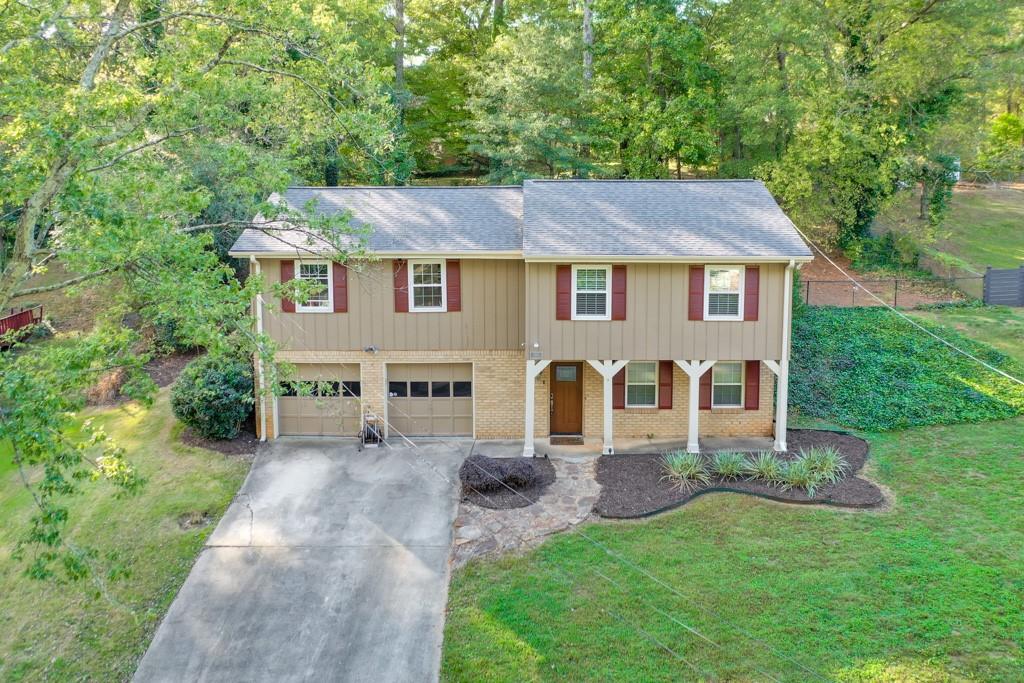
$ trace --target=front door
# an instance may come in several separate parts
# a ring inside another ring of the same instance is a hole
[[[553,363],[551,365],[551,434],[582,434],[583,414],[583,400],[582,363]]]

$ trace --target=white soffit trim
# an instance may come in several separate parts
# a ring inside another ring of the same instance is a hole
[[[523,260],[522,252],[516,251],[479,251],[447,252],[407,252],[373,251],[367,253],[370,259],[390,258],[425,259],[435,258],[444,259],[471,259],[475,258],[488,259],[510,259]],[[261,258],[284,259],[303,258],[300,253],[307,253],[306,258],[314,258],[308,254],[320,254],[322,258],[329,258],[331,252],[325,251],[319,252],[300,250],[290,250],[288,251],[277,251],[243,252],[229,251],[229,256],[237,258],[246,258],[250,257]]]
[[[709,263],[734,265],[738,263],[744,264],[757,263],[774,263],[787,264],[793,261],[801,263],[806,263],[813,260],[813,256],[742,256],[738,255],[716,256],[635,256],[618,254],[602,255],[579,255],[565,254],[559,255],[529,256],[524,258],[525,262],[547,263],[613,263],[617,264],[626,263],[683,263],[704,264]]]

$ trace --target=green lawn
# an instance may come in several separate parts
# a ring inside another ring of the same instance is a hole
[[[960,259],[973,270],[981,273],[986,266],[1001,268],[1014,268],[1024,262],[1024,190],[1011,188],[993,189],[982,189],[958,187],[954,193],[950,211],[938,229],[938,239],[933,248]],[[924,225],[917,218],[917,195],[909,192],[897,198],[896,202],[881,213],[877,220],[875,232],[879,234],[892,230],[919,236]]]
[[[1024,364],[1024,309],[1001,306],[986,306],[984,307],[955,307],[927,310],[917,310],[909,312],[916,317],[953,328],[962,334],[975,340],[985,343]]]
[[[131,460],[149,481],[139,496],[124,500],[114,499],[108,484],[89,484],[71,506],[71,539],[99,550],[101,559],[112,553],[131,564],[131,576],[106,585],[106,595],[96,595],[99,584],[88,582],[69,584],[34,581],[23,576],[24,564],[15,562],[9,555],[32,510],[30,499],[12,466],[8,452],[0,452],[0,595],[0,680],[122,680],[129,679],[157,624],[180,587],[213,525],[185,531],[178,526],[179,516],[193,512],[209,512],[215,520],[223,513],[246,473],[248,464],[208,451],[186,447],[175,441],[180,429],[170,412],[166,389],[150,411],[131,404],[116,409],[89,412],[128,450]]]
[[[588,524],[583,532],[663,580],[678,594],[627,568],[576,534],[565,532],[525,556],[473,563],[456,573],[450,592],[442,675],[448,681],[616,680],[673,681],[700,678],[686,664],[646,638],[641,629],[707,676],[723,680],[766,680],[762,671],[787,682],[814,679],[794,661],[832,678],[852,681],[1021,680],[1024,669],[1024,549],[1024,418],[1000,422],[923,428],[872,436],[871,476],[895,493],[891,511],[856,513],[781,505],[733,494],[708,495],[676,511],[641,522]],[[666,615],[698,630],[718,646],[702,641]]]

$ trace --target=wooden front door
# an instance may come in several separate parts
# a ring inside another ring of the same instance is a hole
[[[582,434],[583,416],[583,380],[582,363],[553,363],[551,365],[551,409],[550,428],[551,434]]]

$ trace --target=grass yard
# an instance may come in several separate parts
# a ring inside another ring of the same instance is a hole
[[[86,411],[128,450],[130,459],[148,480],[140,495],[122,501],[112,497],[106,483],[90,484],[71,506],[71,539],[98,550],[102,559],[110,552],[131,563],[132,575],[106,585],[107,596],[96,596],[97,585],[90,582],[67,584],[34,581],[23,576],[24,564],[11,560],[11,550],[32,511],[30,499],[10,461],[9,453],[0,451],[0,600],[0,680],[85,680],[112,681],[130,678],[158,623],[188,573],[208,533],[227,506],[249,468],[245,462],[176,443],[180,426],[172,418],[166,389],[161,391],[152,410],[133,404],[101,411]],[[206,512],[214,519],[208,527],[183,530],[178,523],[180,515]]]
[[[1024,309],[1001,306],[969,306],[941,308],[926,310],[916,310],[911,312],[915,317],[952,328],[964,336],[991,346],[1024,365]]]
[[[955,190],[949,214],[939,227],[939,238],[934,247],[940,251],[960,259],[975,271],[982,272],[986,266],[1001,268],[1017,268],[1024,260],[1024,189],[1008,187],[998,189],[958,186]],[[917,217],[917,194],[908,192],[903,195],[891,206],[884,210],[877,220],[875,228],[877,235],[891,230],[916,236],[921,233],[922,223]]]
[[[526,556],[472,563],[456,574],[450,592],[442,675],[446,681],[524,681],[593,680],[623,681],[732,680],[816,680],[802,665],[831,679],[861,681],[1021,680],[1024,662],[1024,502],[1019,484],[1024,476],[1024,418],[984,424],[921,428],[869,437],[873,448],[868,474],[896,494],[890,511],[857,513],[779,505],[739,495],[721,494],[704,497],[674,512],[641,522],[589,524],[582,531],[673,587],[678,595],[619,563],[575,533],[561,534]],[[694,627],[718,647],[696,637],[680,624]]]

